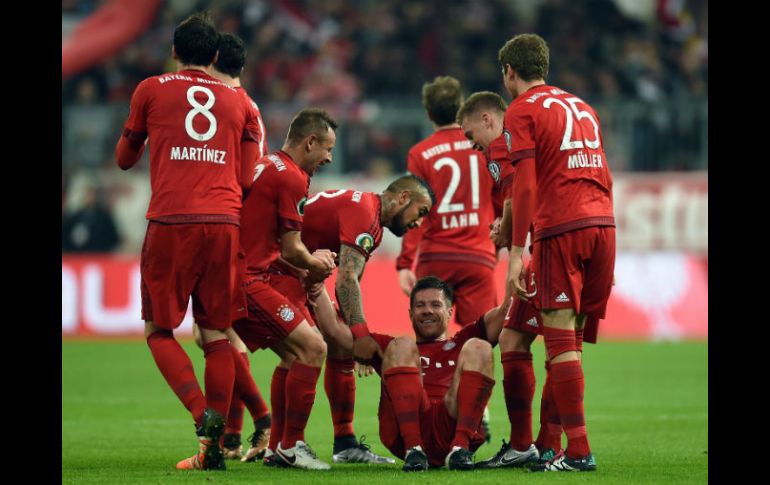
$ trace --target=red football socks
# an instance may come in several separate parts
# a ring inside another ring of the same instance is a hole
[[[233,356],[230,349],[232,346],[226,338],[203,344],[205,360],[205,374],[204,378],[207,406],[213,409],[226,419],[230,406],[230,402],[232,398],[235,375]]]
[[[173,336],[172,330],[158,330],[147,337],[147,343],[158,368],[175,394],[192,415],[196,425],[200,425],[206,406],[206,400],[202,392],[194,372],[192,364],[186,353]]]
[[[577,360],[551,364],[551,385],[553,400],[556,404],[563,428],[567,436],[567,455],[571,458],[580,458],[585,456],[590,452],[585,421],[583,401],[584,393],[584,377],[581,363]]]
[[[285,389],[288,369],[276,366],[272,377],[270,395],[272,413],[271,434],[268,446],[269,449],[275,451],[277,445],[280,441],[283,435],[285,419],[285,411],[286,393]]]
[[[540,417],[540,429],[535,443],[539,450],[549,448],[557,452],[561,449],[561,437],[562,431],[561,422],[552,397],[551,384],[551,372],[550,361],[545,361],[546,377],[541,396]]]
[[[324,387],[329,400],[335,437],[346,436],[351,436],[355,435],[352,423],[354,414],[355,396],[356,385],[354,371],[354,362],[352,358],[342,359],[327,358],[324,376]]]
[[[231,345],[232,353],[235,366],[235,382],[234,391],[226,426],[225,433],[235,433],[239,434],[242,430],[244,404],[248,408],[253,420],[255,421],[269,413],[267,406],[250,372],[250,366],[248,354],[239,352],[235,347]]]
[[[285,403],[286,409],[284,430],[281,440],[281,448],[286,449],[294,447],[297,440],[304,440],[304,432],[315,398],[317,381],[320,375],[321,368],[306,365],[295,360],[288,372],[285,387]]]
[[[420,370],[416,367],[393,367],[384,372],[383,377],[386,389],[395,413],[401,437],[406,450],[422,444],[421,432],[419,419],[420,409],[423,392],[420,380]]]
[[[532,443],[532,403],[535,391],[535,376],[532,361],[532,354],[528,352],[517,352],[505,352],[501,354],[501,359],[504,377],[503,382],[505,399],[510,425],[510,444],[515,450],[522,451],[527,449]]]
[[[479,372],[466,370],[461,372],[460,380],[457,392],[457,410],[455,434],[450,447],[458,446],[466,449],[470,449],[470,438],[479,428],[481,419],[495,383],[493,379]]]

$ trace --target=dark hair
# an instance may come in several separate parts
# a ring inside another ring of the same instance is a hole
[[[320,139],[325,139],[328,129],[336,130],[338,126],[326,111],[318,108],[306,108],[301,111],[295,116],[291,122],[287,136],[287,140],[292,146],[300,142],[311,134],[315,134]]]
[[[549,65],[549,49],[544,39],[536,34],[520,34],[507,41],[499,51],[498,59],[504,71],[507,65],[510,65],[524,81],[531,81],[541,79],[545,79],[548,73]]]
[[[422,187],[427,192],[432,204],[436,204],[436,197],[434,192],[426,180],[413,174],[407,174],[400,177],[389,184],[385,190],[385,191],[396,194],[404,190],[407,190],[411,192],[415,191],[418,187]]]
[[[208,66],[213,62],[219,47],[220,35],[214,26],[206,12],[200,12],[190,16],[179,24],[174,31],[173,42],[174,49],[179,60],[182,64]]]
[[[477,113],[481,111],[493,110],[505,113],[507,106],[504,99],[498,94],[489,91],[475,92],[468,98],[457,113],[457,122],[461,124],[463,120],[469,116]]]
[[[453,77],[449,76],[440,76],[435,78],[432,82],[424,84],[422,90],[422,101],[430,119],[440,126],[447,125],[455,122],[457,112],[463,101],[463,97],[459,81]]]
[[[414,307],[414,300],[417,292],[428,289],[441,289],[450,308],[452,306],[454,299],[454,292],[450,285],[440,278],[431,275],[421,278],[417,281],[410,294],[410,308]]]
[[[231,77],[236,78],[240,76],[246,59],[246,51],[243,40],[236,35],[222,32],[220,36],[219,54],[214,66],[218,71]]]

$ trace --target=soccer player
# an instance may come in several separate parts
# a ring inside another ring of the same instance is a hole
[[[497,305],[497,295],[494,280],[494,270],[496,263],[496,250],[488,235],[488,228],[495,218],[492,200],[493,180],[486,168],[487,160],[483,154],[475,150],[456,121],[456,115],[463,101],[459,80],[445,75],[423,85],[422,94],[423,105],[436,130],[433,134],[409,149],[407,167],[408,171],[426,180],[435,191],[439,204],[432,209],[421,228],[406,235],[403,240],[401,252],[396,262],[401,289],[408,295],[417,278],[428,275],[436,275],[452,286],[456,296],[455,321],[461,326],[472,324],[482,312]],[[417,252],[416,269],[411,270]]]
[[[334,270],[336,254],[324,249],[310,253],[301,240],[304,212],[310,178],[320,166],[331,163],[337,125],[324,110],[309,108],[299,112],[292,120],[283,149],[260,158],[255,166],[252,187],[243,203],[241,242],[246,257],[245,286],[248,316],[232,323],[234,329],[250,351],[260,348],[270,348],[282,359],[274,372],[271,399],[274,424],[279,424],[282,431],[275,449],[277,455],[289,465],[309,469],[330,469],[329,464],[320,461],[304,440],[304,431],[315,397],[315,386],[328,350],[321,334],[309,324],[304,312],[295,306],[288,297],[271,286],[269,267],[279,256],[306,273],[310,283],[322,282]],[[283,384],[276,387],[279,374]],[[286,423],[278,423],[281,416]]]
[[[357,328],[357,333],[366,326],[360,283],[369,257],[380,244],[384,226],[398,237],[419,226],[424,216],[430,211],[435,199],[433,192],[425,181],[413,175],[404,175],[391,183],[381,194],[351,190],[328,190],[314,195],[306,202],[302,234],[302,241],[310,251],[325,249],[339,254],[339,269],[336,281],[336,291],[341,315],[345,321]],[[334,443],[332,459],[334,463],[393,463],[393,459],[377,456],[367,446],[357,442],[352,424],[355,402],[355,382],[353,353],[347,349],[339,347],[332,341],[328,341],[328,353],[324,376],[324,385],[330,404],[334,429]],[[271,267],[271,286],[281,293],[288,296],[295,306],[304,310],[307,304],[307,294],[300,271],[283,261],[276,261]],[[274,406],[275,424],[269,449],[274,450],[281,432],[279,423],[284,419]],[[306,318],[311,325],[315,322],[310,312]],[[275,458],[267,458],[266,464],[276,464]]]
[[[271,418],[268,408],[251,374],[247,348],[234,331],[230,329],[226,332],[234,349],[235,377],[235,388],[225,425],[222,443],[225,459],[240,459],[245,462],[261,459],[264,454],[270,436]],[[245,63],[246,53],[243,41],[236,35],[222,32],[217,59],[213,66],[212,75],[216,78],[235,88],[247,109],[253,112],[253,122],[252,131],[257,134],[258,143],[250,143],[247,150],[243,149],[240,179],[245,192],[250,189],[256,160],[267,154],[267,147],[264,124],[258,106],[249,96],[242,86],[240,77]],[[255,427],[254,433],[249,437],[250,447],[244,455],[242,452],[241,435],[244,407],[248,407]],[[193,332],[197,345],[202,346],[198,325],[194,323]]]
[[[549,64],[549,52],[546,42],[537,34],[521,34],[512,38],[500,49],[498,57],[502,70],[504,83],[513,100],[506,110],[504,121],[504,135],[511,162],[516,165],[512,203],[513,225],[511,255],[507,286],[522,299],[531,301],[541,313],[546,350],[551,367],[550,371],[552,398],[567,437],[567,449],[537,469],[552,471],[594,471],[596,463],[588,442],[583,403],[584,377],[580,357],[583,340],[595,343],[599,320],[604,317],[612,285],[615,257],[615,226],[612,198],[612,181],[604,149],[598,117],[591,107],[577,96],[545,83]],[[532,273],[528,282],[524,281],[522,254],[529,225],[525,215],[533,211],[533,238]]]
[[[411,292],[409,313],[416,339],[372,333],[381,350],[372,360],[375,368],[382,378],[379,413],[381,442],[396,456],[404,460],[404,471],[425,471],[429,465],[436,467],[446,465],[448,469],[473,470],[473,453],[484,441],[484,432],[481,428],[481,418],[494,384],[492,347],[497,341],[511,297],[507,295],[502,305],[481,314],[475,323],[464,327],[451,338],[447,338],[447,327],[452,313],[453,291],[447,283],[433,275],[417,280]],[[353,346],[353,336],[345,325],[330,325],[325,330],[328,338],[347,348]],[[334,310],[327,296],[323,292],[314,302],[320,322],[330,322],[326,315],[333,314]]]
[[[132,96],[129,116],[116,149],[117,164],[124,170],[131,168],[140,158],[148,141],[150,146],[150,173],[152,194],[147,213],[148,225],[141,257],[142,314],[147,342],[157,366],[169,385],[193,416],[201,450],[195,457],[196,469],[226,469],[219,445],[235,382],[233,355],[225,332],[245,309],[242,292],[238,291],[237,265],[241,199],[241,189],[238,178],[242,147],[258,143],[257,134],[249,130],[253,121],[236,90],[211,76],[211,66],[216,57],[220,39],[219,34],[205,14],[195,14],[180,23],[174,31],[172,53],[178,64],[178,71],[148,78],[138,85]],[[188,356],[175,339],[172,331],[182,323],[191,296],[193,301],[193,314],[200,327],[205,359],[205,398],[201,391]]]
[[[532,363],[531,345],[537,335],[542,335],[542,321],[537,311],[531,303],[516,299],[513,303],[506,318],[499,340],[504,378],[503,383],[506,404],[510,425],[510,435],[508,444],[504,440],[500,451],[489,459],[476,464],[476,468],[522,467],[537,460],[544,461],[552,459],[561,447],[561,426],[550,400],[550,379],[546,377],[541,400],[540,429],[537,440],[532,444],[531,411],[535,388],[535,378]],[[510,247],[511,215],[510,192],[515,170],[507,160],[507,146],[502,135],[504,116],[507,105],[500,95],[490,92],[479,92],[471,95],[458,112],[458,121],[466,135],[478,149],[487,150],[491,174],[505,174],[494,178],[501,180],[502,187],[497,192],[499,205],[504,197],[505,210],[502,223],[498,227],[497,235],[501,244]],[[550,364],[546,358],[546,372],[550,376]],[[531,221],[531,213],[524,217]]]

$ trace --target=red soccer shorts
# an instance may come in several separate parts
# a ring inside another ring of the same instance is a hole
[[[615,261],[615,228],[610,226],[596,226],[569,232],[536,241],[534,245],[531,267],[534,271],[534,281],[537,292],[536,296],[531,300],[537,309],[558,309],[573,308],[577,313],[588,315],[588,321],[604,318],[609,297],[611,292]]]
[[[262,277],[249,278],[245,285],[248,315],[247,317],[233,322],[233,328],[249,350],[253,352],[260,348],[268,348],[282,341],[305,319],[304,313],[285,296],[277,291],[269,283],[267,275]]]
[[[423,389],[419,417],[424,450],[431,465],[443,467],[446,456],[451,450],[451,443],[455,433],[456,420],[451,417],[443,401],[431,401]],[[403,459],[406,452],[404,443],[399,431],[398,423],[391,399],[384,385],[382,385],[380,404],[378,414],[380,435],[381,441],[393,455]],[[484,443],[484,435],[478,430],[470,439],[470,451],[473,452]]]
[[[495,284],[494,269],[480,264],[442,261],[418,262],[414,272],[418,279],[429,275],[436,276],[447,282],[453,289],[455,293],[455,320],[459,325],[464,326],[475,323],[479,317],[491,309],[497,306],[497,294]]]
[[[307,292],[301,280],[295,275],[289,271],[284,270],[283,267],[271,266],[269,270],[269,282],[270,286],[283,295],[297,308],[301,311],[304,317],[311,326],[315,326],[315,322],[311,312],[307,305]]]
[[[225,329],[229,328],[237,310],[244,311],[245,299],[240,289],[239,259],[243,256],[239,249],[239,227],[233,224],[217,223],[163,224],[151,221],[148,225],[142,250],[140,266],[141,276],[142,318],[164,329],[173,330],[181,324],[192,296],[193,315],[200,327],[208,329]]]
[[[503,327],[517,331],[542,335],[543,333],[543,325],[540,313],[530,302],[526,302],[514,296],[512,305],[510,306],[506,315]],[[535,288],[531,270],[531,262],[525,269],[524,275],[525,288],[527,292],[532,292]]]

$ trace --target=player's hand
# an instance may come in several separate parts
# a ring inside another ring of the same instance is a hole
[[[489,236],[491,240],[495,241],[500,231],[500,229],[501,217],[497,217],[489,226],[490,232]]]
[[[356,362],[354,365],[354,369],[357,373],[359,378],[363,377],[367,377],[375,373],[375,371],[373,367],[369,365],[360,364]]]
[[[360,364],[371,365],[373,356],[376,354],[383,358],[383,353],[378,344],[371,335],[368,335],[354,340],[353,349],[353,359]]]
[[[322,262],[330,272],[336,267],[335,260],[337,253],[326,249],[318,249],[313,252],[312,256]]]
[[[322,294],[324,287],[324,282],[319,282],[311,283],[307,282],[310,283],[306,285],[306,288],[309,302],[314,302]]]
[[[307,279],[310,285],[321,282],[331,275],[335,267],[334,258],[336,257],[336,253],[323,249],[325,250],[316,250],[312,255],[314,262],[309,269],[309,273]]]
[[[416,277],[414,273],[411,269],[402,269],[398,271],[399,284],[403,292],[408,296],[410,295],[412,290],[416,283]]]
[[[527,293],[523,279],[524,277],[524,270],[522,257],[523,249],[514,246],[511,248],[509,268],[507,279],[507,290],[510,294],[514,294],[523,301],[528,301],[534,294]]]

